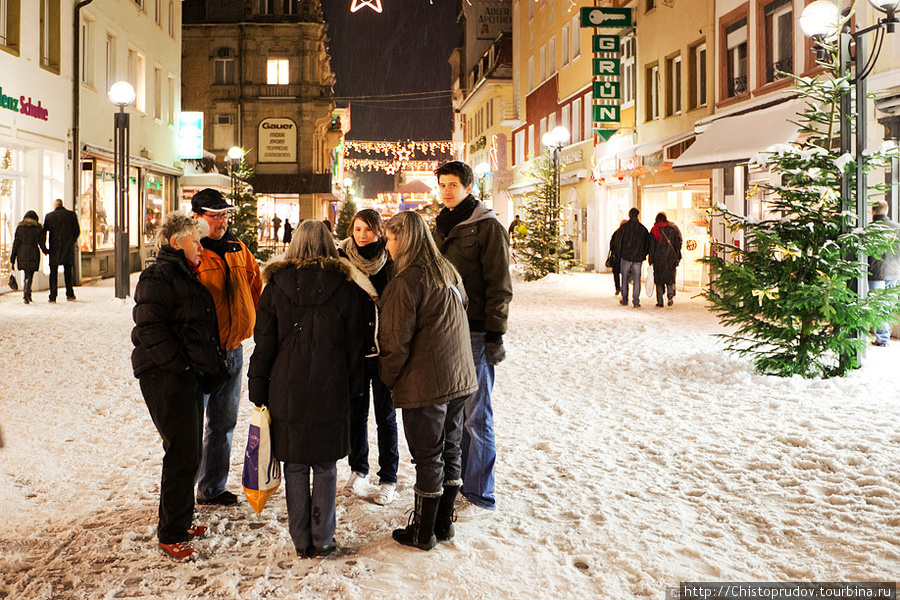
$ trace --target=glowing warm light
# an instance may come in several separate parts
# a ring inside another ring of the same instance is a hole
[[[108,95],[111,102],[116,105],[122,107],[133,103],[137,97],[134,89],[131,84],[126,81],[118,81],[111,86]]]
[[[369,7],[374,11],[378,13],[382,13],[383,9],[382,8],[381,0],[353,0],[350,10],[351,10],[351,13],[355,13],[365,7]]]

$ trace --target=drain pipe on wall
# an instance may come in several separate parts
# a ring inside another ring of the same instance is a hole
[[[79,132],[80,120],[80,63],[81,59],[80,46],[80,39],[81,25],[80,14],[82,9],[94,0],[82,0],[75,5],[74,10],[73,37],[73,116],[71,136],[72,148],[72,210],[79,214],[78,202],[80,194],[81,153]],[[76,247],[76,256],[74,273],[75,285],[81,285],[81,275],[80,244]]]

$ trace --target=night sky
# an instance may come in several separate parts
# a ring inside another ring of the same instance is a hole
[[[378,14],[366,6],[354,13],[349,12],[353,0],[321,0],[329,31],[329,50],[336,79],[334,90],[337,104],[346,106],[348,100],[352,105],[351,130],[346,138],[353,140],[449,140],[451,136],[452,118],[449,94],[430,99],[420,94],[413,99],[401,99],[388,102],[359,98],[365,96],[447,91],[451,86],[448,59],[457,42],[455,0],[395,0],[381,0],[383,12]],[[372,177],[364,175],[367,196],[392,187],[390,176]]]

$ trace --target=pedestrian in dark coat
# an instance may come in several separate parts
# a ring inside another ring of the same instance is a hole
[[[286,218],[284,222],[284,230],[283,243],[286,245],[290,244],[292,240],[293,228],[288,219]]]
[[[390,219],[386,226],[389,251],[396,262],[396,275],[386,287],[382,300],[381,354],[380,369],[382,379],[391,390],[395,405],[403,410],[403,424],[409,449],[416,467],[415,508],[409,526],[393,531],[393,538],[400,543],[426,550],[433,548],[438,539],[447,540],[453,537],[452,517],[456,496],[462,483],[462,460],[463,414],[467,398],[478,389],[478,385],[461,277],[451,262],[439,252],[422,217],[413,212],[401,212]]]
[[[366,343],[365,378],[363,393],[351,399],[350,412],[350,444],[349,465],[352,473],[344,486],[344,493],[365,494],[365,483],[369,470],[368,422],[370,388],[377,429],[379,472],[379,490],[374,499],[375,504],[384,505],[392,503],[395,492],[399,461],[397,420],[390,391],[380,378],[378,372],[378,344],[379,314],[377,302],[393,272],[393,263],[386,249],[383,221],[381,215],[373,209],[364,209],[354,216],[348,228],[350,235],[339,244],[339,253],[363,274],[372,288],[373,298],[368,303]]]
[[[64,207],[61,199],[56,199],[55,204],[55,210],[45,216],[42,232],[41,248],[44,253],[49,255],[50,270],[49,279],[49,302],[55,303],[58,293],[58,267],[63,266],[67,300],[74,301],[75,297],[73,284],[75,257],[75,245],[80,233],[80,228],[76,214]],[[49,249],[45,242],[45,238],[49,233]]]
[[[641,276],[642,264],[648,255],[650,244],[650,235],[645,226],[638,220],[639,210],[633,207],[629,211],[629,220],[618,228],[619,236],[615,238],[614,251],[620,258],[620,291],[622,298],[619,303],[627,307],[629,294],[629,278],[633,286],[632,301],[635,308],[640,308]]]
[[[282,219],[276,214],[273,215],[272,223],[273,231],[272,237],[276,242],[279,238],[279,231],[282,223]]]
[[[349,408],[351,396],[362,393],[366,295],[353,281],[351,266],[339,259],[333,238],[321,220],[307,220],[301,224],[283,260],[269,265],[262,274],[267,282],[260,299],[254,336],[256,346],[249,365],[249,398],[255,405],[268,405],[271,415],[272,450],[275,458],[285,463],[284,468],[290,534],[299,556],[320,556],[334,552],[335,504],[337,470],[336,461],[347,455],[349,446]],[[310,495],[310,470],[313,474]]]
[[[203,392],[217,387],[228,375],[220,347],[214,299],[196,277],[201,251],[200,239],[206,232],[206,222],[178,213],[169,213],[159,229],[157,261],[142,272],[135,293],[132,365],[151,417],[163,441],[164,454],[160,492],[158,538],[160,550],[175,558],[188,559],[195,553],[189,539],[206,533],[206,527],[192,525],[194,505],[194,484],[202,457]]]
[[[610,250],[606,264],[611,270],[613,275],[615,288],[615,295],[621,294],[621,260],[620,255],[616,254],[619,243],[619,239],[621,236],[621,227],[628,221],[623,219],[620,223],[620,227],[614,232],[610,240]]]
[[[651,246],[649,256],[649,262],[653,267],[653,276],[657,299],[656,307],[663,307],[663,293],[665,290],[668,300],[668,306],[672,306],[674,302],[676,269],[681,260],[682,235],[676,225],[667,221],[666,213],[661,212],[656,216],[655,223],[651,230]]]
[[[14,269],[18,263],[18,269],[24,272],[23,295],[25,305],[32,302],[32,287],[34,274],[40,267],[40,263],[42,236],[42,228],[35,211],[30,210],[25,213],[23,220],[17,226],[10,256],[10,261]]]

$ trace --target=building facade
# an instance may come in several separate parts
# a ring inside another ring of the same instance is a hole
[[[333,215],[332,175],[333,149],[341,139],[341,117],[333,115],[333,75],[325,45],[326,27],[319,2],[272,1],[248,3],[241,0],[188,0],[184,2],[183,94],[185,110],[204,113],[204,145],[224,166],[228,149],[237,145],[254,172],[250,182],[259,198],[260,218],[269,220],[275,213],[294,222],[309,218],[323,219]]]

